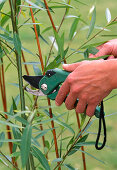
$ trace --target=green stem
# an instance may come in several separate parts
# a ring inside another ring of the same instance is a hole
[[[24,93],[23,87],[22,72],[21,57],[18,53],[16,49],[15,50],[17,65],[18,72],[19,86],[20,94],[21,108],[22,111],[25,110],[25,106]],[[17,14],[16,13],[16,0],[14,2],[14,9],[13,6],[12,0],[9,0],[9,2],[11,10],[11,17],[12,23],[13,33],[17,33],[18,35],[18,29],[16,21]],[[24,114],[23,116],[25,118],[26,118]]]
[[[75,140],[68,151],[67,150],[66,154],[64,154],[62,159],[63,159],[60,163],[60,164],[56,166],[53,170],[54,170],[60,166],[62,165],[69,153],[73,148],[77,142],[80,137],[83,133],[90,122],[91,120],[91,119],[90,117],[86,125],[82,131],[82,133],[80,130],[76,136],[76,139]],[[80,132],[80,136],[79,134]],[[78,136],[78,137],[77,138],[77,136]]]
[[[36,170],[35,166],[34,165],[34,159],[31,153],[30,156],[30,163],[32,170]]]

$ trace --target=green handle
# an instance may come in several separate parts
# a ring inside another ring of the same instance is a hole
[[[57,68],[56,69],[50,70],[47,72],[51,74],[52,72],[52,76],[48,76],[50,75],[46,73],[46,74],[40,81],[39,85],[40,87],[39,87],[42,91],[44,94],[48,95],[48,98],[52,99],[50,100],[55,100],[56,97],[58,93],[60,87],[59,85],[64,82],[67,77],[67,76],[71,73]],[[101,107],[97,106],[95,111],[95,115],[98,119],[100,116],[100,108]],[[46,82],[47,88],[46,90],[44,90],[41,88],[42,84],[45,84]],[[56,92],[52,93],[51,92],[56,88]],[[78,102],[78,98],[75,104],[75,108]]]

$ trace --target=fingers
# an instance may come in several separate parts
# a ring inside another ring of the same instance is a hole
[[[89,117],[92,117],[93,116],[97,105],[93,104],[90,104],[87,106],[86,113]]]
[[[69,110],[70,110],[74,109],[75,105],[75,103],[77,100],[77,96],[70,92],[65,101],[66,108]]]
[[[106,44],[104,45],[99,48],[99,52],[96,54],[94,55],[92,54],[91,53],[89,57],[91,58],[95,58],[106,55],[110,55],[111,54],[111,50]]]
[[[60,106],[64,101],[70,90],[69,84],[65,81],[62,85],[56,97],[55,102],[57,106]]]
[[[79,63],[67,64],[63,64],[63,69],[70,72],[74,71],[79,65],[81,65],[82,62],[77,62]]]
[[[114,56],[112,55],[110,56],[109,56],[107,60],[110,59],[114,59]]]
[[[76,113],[84,113],[84,112],[86,108],[86,103],[87,105],[86,101],[80,100],[79,101],[76,108]]]

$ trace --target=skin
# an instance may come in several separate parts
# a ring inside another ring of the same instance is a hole
[[[113,89],[117,88],[117,78],[116,74],[117,70],[117,58],[116,60],[117,54],[117,39],[113,39],[115,40],[111,40],[104,44],[98,47],[99,51],[96,55],[90,55],[90,57],[97,57],[105,55],[112,55],[106,60],[85,61],[84,61],[72,64],[64,64],[63,67],[64,70],[71,72],[61,87],[56,98],[56,105],[59,106],[63,103],[65,98],[66,98],[65,102],[66,108],[69,110],[74,109],[74,105],[78,97],[79,101],[75,109],[77,113],[83,113],[87,105],[86,114],[90,117],[94,115],[94,112],[96,107],[103,99],[104,98],[109,95],[109,94]],[[66,99],[67,94],[68,96]]]

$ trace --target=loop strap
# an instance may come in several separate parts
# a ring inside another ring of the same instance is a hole
[[[103,106],[103,101],[101,102],[101,108],[100,108],[100,117],[99,117],[99,129],[98,129],[98,135],[97,135],[97,139],[96,139],[95,147],[97,150],[101,150],[105,145],[106,144],[106,123],[105,123],[105,118],[104,118],[104,106]],[[104,130],[104,139],[103,139],[103,142],[102,145],[100,147],[98,146],[99,144],[100,135],[101,135],[101,128],[102,128],[102,124],[103,124],[103,130]],[[103,123],[101,124],[101,123]]]

